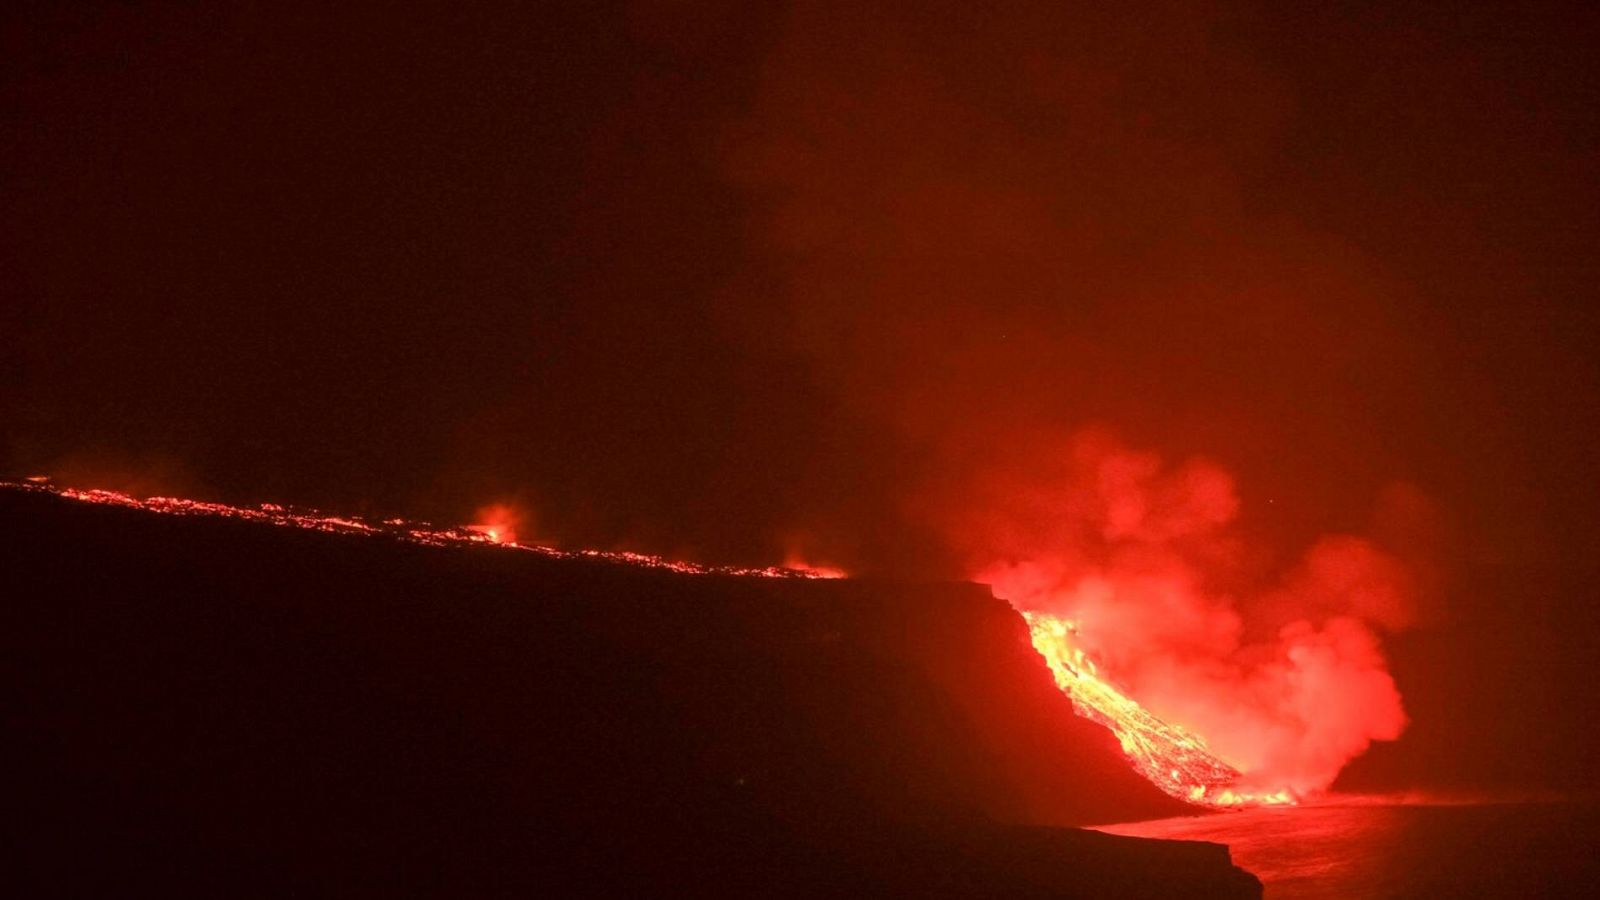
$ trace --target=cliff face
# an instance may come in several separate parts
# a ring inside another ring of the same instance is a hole
[[[209,518],[171,518],[0,489],[0,560],[5,580],[0,650],[8,728],[22,782],[13,841],[37,890],[251,894],[436,895],[670,893],[1144,896],[1254,896],[1260,888],[1214,845],[1148,842],[1044,826],[1169,815],[1176,805],[1126,768],[1107,732],[1074,716],[1030,646],[1021,619],[976,585],[798,581],[683,575],[537,557],[490,547],[433,548]]]

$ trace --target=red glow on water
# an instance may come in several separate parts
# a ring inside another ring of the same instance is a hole
[[[1330,795],[1292,808],[1262,808],[1224,816],[1189,816],[1095,827],[1098,831],[1131,837],[1226,843],[1232,862],[1261,879],[1267,897],[1292,898],[1546,896],[1586,896],[1582,884],[1593,882],[1594,843],[1600,812],[1593,802],[1544,794],[1453,796],[1408,794],[1389,796]]]

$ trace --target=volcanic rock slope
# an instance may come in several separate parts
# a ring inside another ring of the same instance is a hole
[[[1178,806],[1127,769],[1107,731],[1072,715],[1014,613],[979,586],[688,575],[476,546],[424,547],[382,537],[327,534],[211,517],[175,517],[74,502],[47,493],[0,489],[0,690],[11,757],[9,836],[15,896],[678,896],[1259,896],[1259,884],[1212,844],[1132,840],[1062,826],[1173,814]]]

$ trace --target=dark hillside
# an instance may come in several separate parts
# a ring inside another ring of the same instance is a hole
[[[0,489],[0,671],[13,783],[10,823],[27,895],[361,895],[874,894],[1073,896],[1251,896],[1260,889],[1214,845],[1147,842],[1044,826],[1170,814],[1176,805],[1129,771],[1106,731],[1073,716],[1028,643],[1022,621],[980,587],[687,576],[479,547],[436,548],[208,518],[177,518],[66,501],[47,494]]]

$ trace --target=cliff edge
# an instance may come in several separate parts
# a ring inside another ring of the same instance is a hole
[[[1013,612],[978,586],[687,575],[474,546],[433,547],[206,517],[174,517],[74,502],[47,493],[0,489],[0,565],[5,577],[0,663],[17,792],[13,840],[29,896],[82,894],[428,896],[679,894],[1111,897],[1259,896],[1260,886],[1219,845],[1120,838],[1061,826],[1170,815],[1181,808],[1128,769],[1108,732],[1073,715]]]

